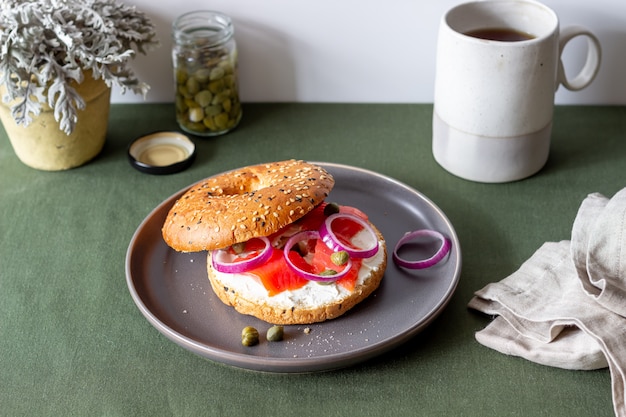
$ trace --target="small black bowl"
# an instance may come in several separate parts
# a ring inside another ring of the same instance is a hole
[[[129,145],[127,154],[130,162],[133,167],[142,172],[150,174],[159,175],[171,174],[185,170],[193,163],[196,154],[195,145],[188,137],[178,132],[166,131],[160,131],[143,136],[135,140]]]

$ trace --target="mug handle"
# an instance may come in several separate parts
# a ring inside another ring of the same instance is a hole
[[[600,66],[601,56],[601,46],[599,41],[595,35],[585,28],[580,26],[571,26],[561,29],[559,36],[559,58],[557,83],[556,88],[558,88],[559,84],[563,84],[566,89],[573,91],[578,91],[588,86],[593,80],[597,74]],[[586,36],[588,41],[587,44],[587,56],[585,64],[579,73],[571,80],[567,78],[561,56],[566,45],[569,41],[578,36]]]

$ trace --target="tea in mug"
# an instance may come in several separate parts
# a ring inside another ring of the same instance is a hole
[[[481,39],[508,42],[513,42],[529,40],[534,38],[534,36],[528,33],[508,28],[484,28],[470,31],[465,33],[465,35]]]

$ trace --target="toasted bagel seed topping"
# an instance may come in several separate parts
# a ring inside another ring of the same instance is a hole
[[[188,252],[216,249],[229,246],[229,242],[244,241],[256,236],[270,234],[303,216],[324,199],[333,187],[335,181],[324,169],[302,161],[292,160],[243,168],[208,178],[191,187],[173,206],[163,226],[163,237],[170,246],[177,250]],[[228,217],[227,213],[240,213]],[[271,217],[272,221],[266,221],[266,217]]]

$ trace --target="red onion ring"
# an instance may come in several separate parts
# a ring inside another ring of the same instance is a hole
[[[227,262],[222,259],[228,256],[228,251],[224,249],[215,250],[211,251],[212,265],[215,270],[226,273],[242,273],[255,268],[263,264],[268,261],[272,254],[270,240],[266,237],[256,237],[264,242],[265,246],[257,255],[249,259],[235,262]]]
[[[451,248],[451,242],[442,233],[432,230],[422,229],[417,231],[408,232],[399,240],[393,252],[393,259],[396,264],[407,269],[423,269],[431,267],[440,262],[449,252]],[[421,236],[427,236],[436,238],[441,241],[441,245],[433,255],[426,259],[415,261],[410,261],[402,258],[397,254],[400,248],[407,243]]]
[[[331,215],[326,218],[319,229],[319,233],[323,242],[332,250],[336,252],[345,251],[353,258],[369,258],[375,255],[379,249],[379,244],[377,235],[368,222],[352,214],[344,213],[337,213]],[[366,232],[370,235],[373,245],[363,249],[356,249],[342,244],[332,230],[332,222],[338,218],[346,218],[357,223],[363,227]]]
[[[323,282],[334,282],[346,275],[350,270],[352,266],[352,262],[349,260],[343,270],[334,275],[320,275],[305,271],[295,265],[288,256],[289,252],[293,246],[300,241],[311,239],[320,239],[320,234],[316,231],[303,231],[292,236],[286,243],[284,247],[284,256],[287,264],[295,273],[304,278],[312,281]]]

